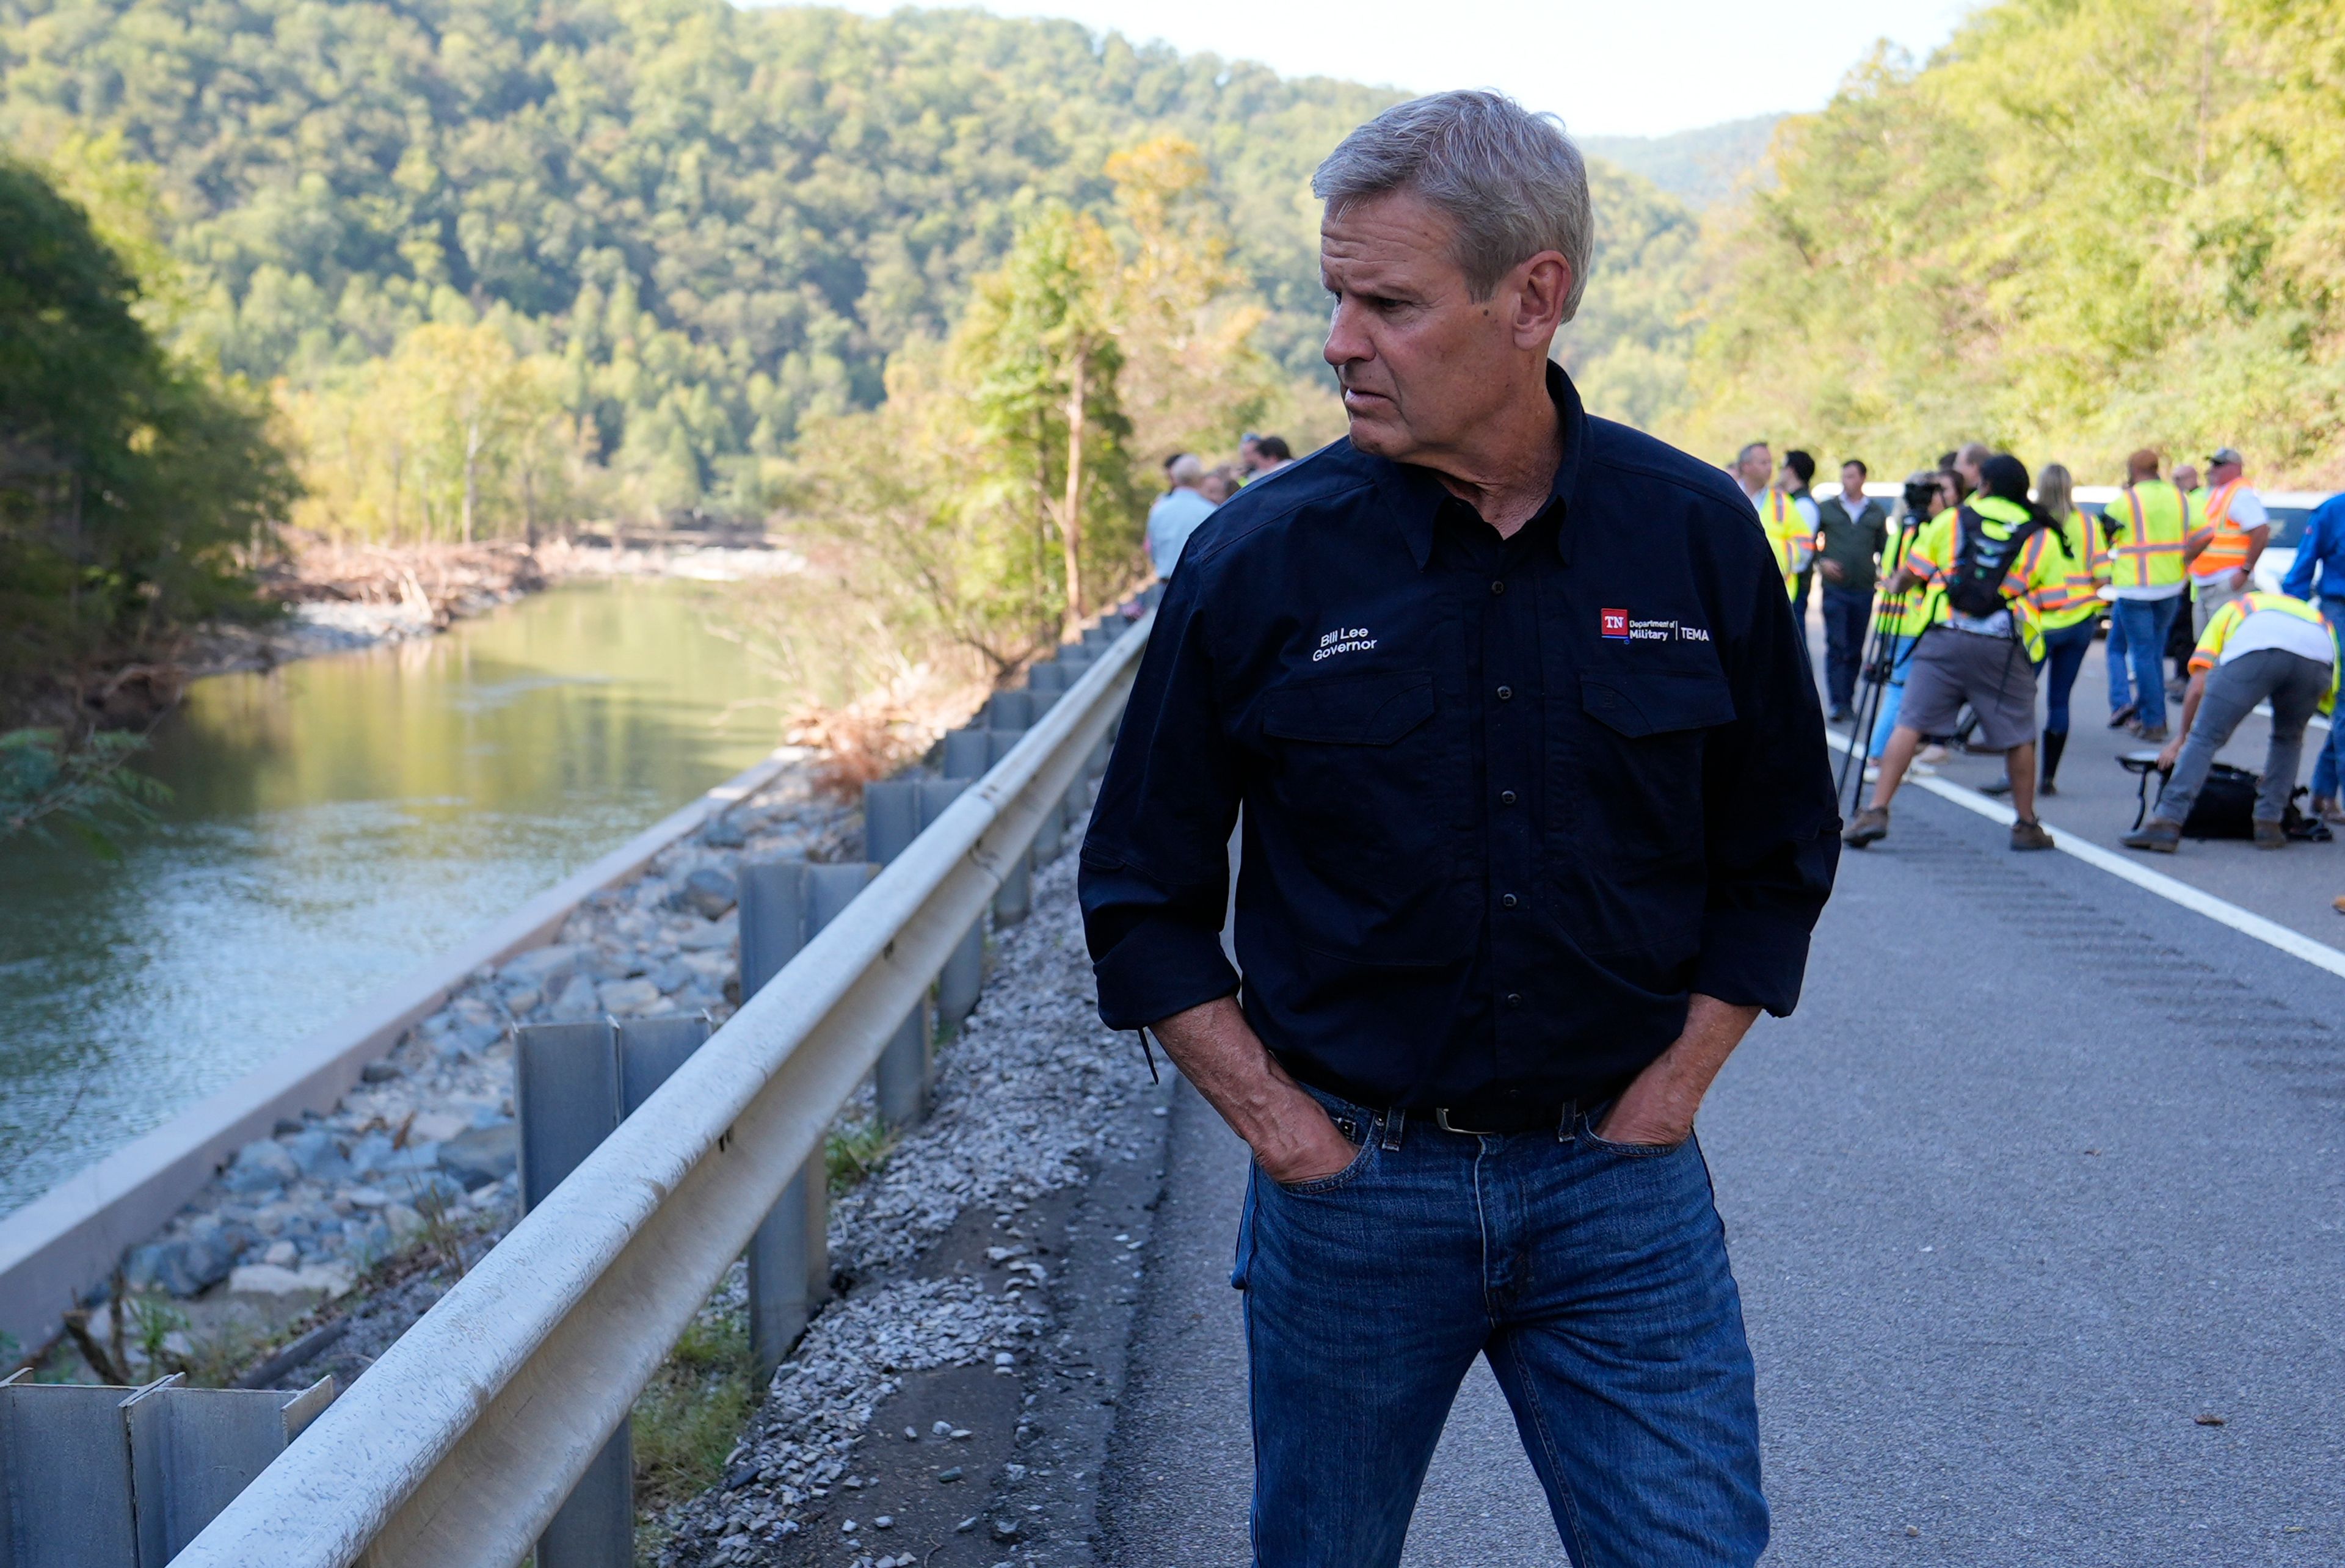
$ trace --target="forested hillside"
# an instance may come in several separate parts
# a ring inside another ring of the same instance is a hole
[[[1774,130],[1785,116],[1770,113],[1654,137],[1588,137],[1581,143],[1587,152],[1650,180],[1666,193],[1699,209],[1732,200],[1747,187],[1765,180],[1764,164]]]
[[[1924,69],[1887,55],[1863,66],[1823,114],[1788,120],[1774,144],[1780,185],[1751,198],[1745,223],[1725,238],[1686,432],[1716,454],[1755,434],[1908,463],[1972,435],[2072,464],[2087,480],[2113,480],[2124,451],[2147,443],[2194,454],[2223,441],[2241,446],[2262,481],[2345,480],[2345,5],[2334,0],[2010,0],[1977,13]]]
[[[807,7],[740,12],[718,0],[7,0],[0,7],[0,136],[38,156],[85,137],[109,136],[121,159],[155,167],[170,250],[188,273],[176,338],[226,370],[326,394],[360,361],[391,357],[418,326],[490,320],[515,351],[558,360],[553,396],[585,423],[589,455],[625,477],[638,508],[756,507],[764,460],[786,450],[806,415],[876,402],[889,353],[950,327],[974,275],[1001,260],[1021,217],[1049,202],[1103,203],[1107,155],[1158,131],[1180,131],[1204,149],[1241,272],[1269,307],[1261,339],[1276,359],[1307,365],[1318,315],[1303,185],[1316,157],[1384,95],[1092,37],[1075,25],[1003,21],[971,12],[906,12],[881,21]],[[354,407],[308,410],[311,440],[368,440],[367,409],[400,400],[370,388]]]

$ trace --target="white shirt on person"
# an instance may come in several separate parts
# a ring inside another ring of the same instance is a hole
[[[2261,610],[2248,613],[2223,643],[2217,663],[2224,665],[2245,654],[2268,649],[2279,649],[2327,666],[2336,654],[2331,632],[2324,626],[2281,610]]]
[[[1146,539],[1150,558],[1160,579],[1169,579],[1191,534],[1217,507],[1194,488],[1181,486],[1158,498],[1151,506],[1146,527]]]

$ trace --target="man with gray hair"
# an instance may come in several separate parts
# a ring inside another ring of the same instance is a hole
[[[1082,854],[1081,896],[1104,1021],[1150,1030],[1254,1154],[1233,1278],[1244,1295],[1255,1446],[1254,1560],[1261,1568],[1393,1565],[1447,1410],[1475,1357],[1486,1356],[1507,1395],[1573,1562],[1711,1568],[1754,1563],[1766,1543],[1751,1360],[1693,1119],[1709,1086],[1760,1011],[1790,1012],[1839,852],[1821,714],[1780,577],[1750,503],[1717,469],[1586,411],[1548,349],[1585,289],[1594,243],[1584,167],[1558,126],[1493,94],[1449,92],[1396,106],[1352,133],[1320,167],[1323,280],[1335,300],[1326,348],[1350,419],[1350,436],[1245,489],[1199,529],[1162,602]],[[1233,966],[1222,945],[1231,834],[1244,809]]]
[[[1172,488],[1151,506],[1145,528],[1145,542],[1150,559],[1160,579],[1169,579],[1191,534],[1217,506],[1202,492],[1206,471],[1201,459],[1186,452],[1176,455],[1166,466]]]

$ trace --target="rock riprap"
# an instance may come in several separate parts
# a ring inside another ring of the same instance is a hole
[[[246,1144],[158,1236],[127,1255],[124,1276],[130,1290],[190,1297],[227,1282],[232,1290],[340,1293],[369,1268],[418,1239],[437,1221],[467,1228],[513,1209],[517,1193],[512,1030],[519,1024],[706,1012],[722,1020],[737,1003],[737,868],[741,861],[784,855],[838,860],[859,853],[859,823],[852,810],[815,795],[805,763],[665,852],[636,879],[594,895],[572,914],[553,943],[473,974],[443,1007],[416,1026],[330,1113],[280,1120],[272,1136]]]

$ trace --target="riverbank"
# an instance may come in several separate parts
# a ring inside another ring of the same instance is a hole
[[[271,669],[300,659],[433,637],[457,623],[566,581],[677,579],[697,582],[750,582],[795,575],[808,566],[804,555],[766,544],[761,536],[728,532],[590,533],[529,543],[518,541],[397,545],[342,543],[289,530],[287,553],[257,574],[256,595],[271,614],[253,623],[216,622],[53,686],[31,698],[9,723],[125,729],[148,726],[179,702],[190,683],[212,675]]]
[[[215,1381],[250,1376],[291,1377],[320,1357],[348,1378],[429,1304],[431,1278],[453,1271],[517,1218],[512,1030],[518,1025],[599,1017],[704,1013],[721,1022],[738,1004],[737,867],[742,859],[787,855],[830,862],[860,855],[859,814],[819,790],[810,754],[658,855],[643,874],[590,896],[566,919],[553,943],[472,974],[447,1002],[412,1028],[328,1112],[280,1119],[269,1136],[248,1142],[155,1238],[131,1249],[113,1284],[40,1360],[44,1376],[82,1381],[118,1376],[136,1381],[177,1370]],[[314,1340],[311,1354],[287,1362],[280,1342],[340,1317],[370,1329],[345,1345]]]

